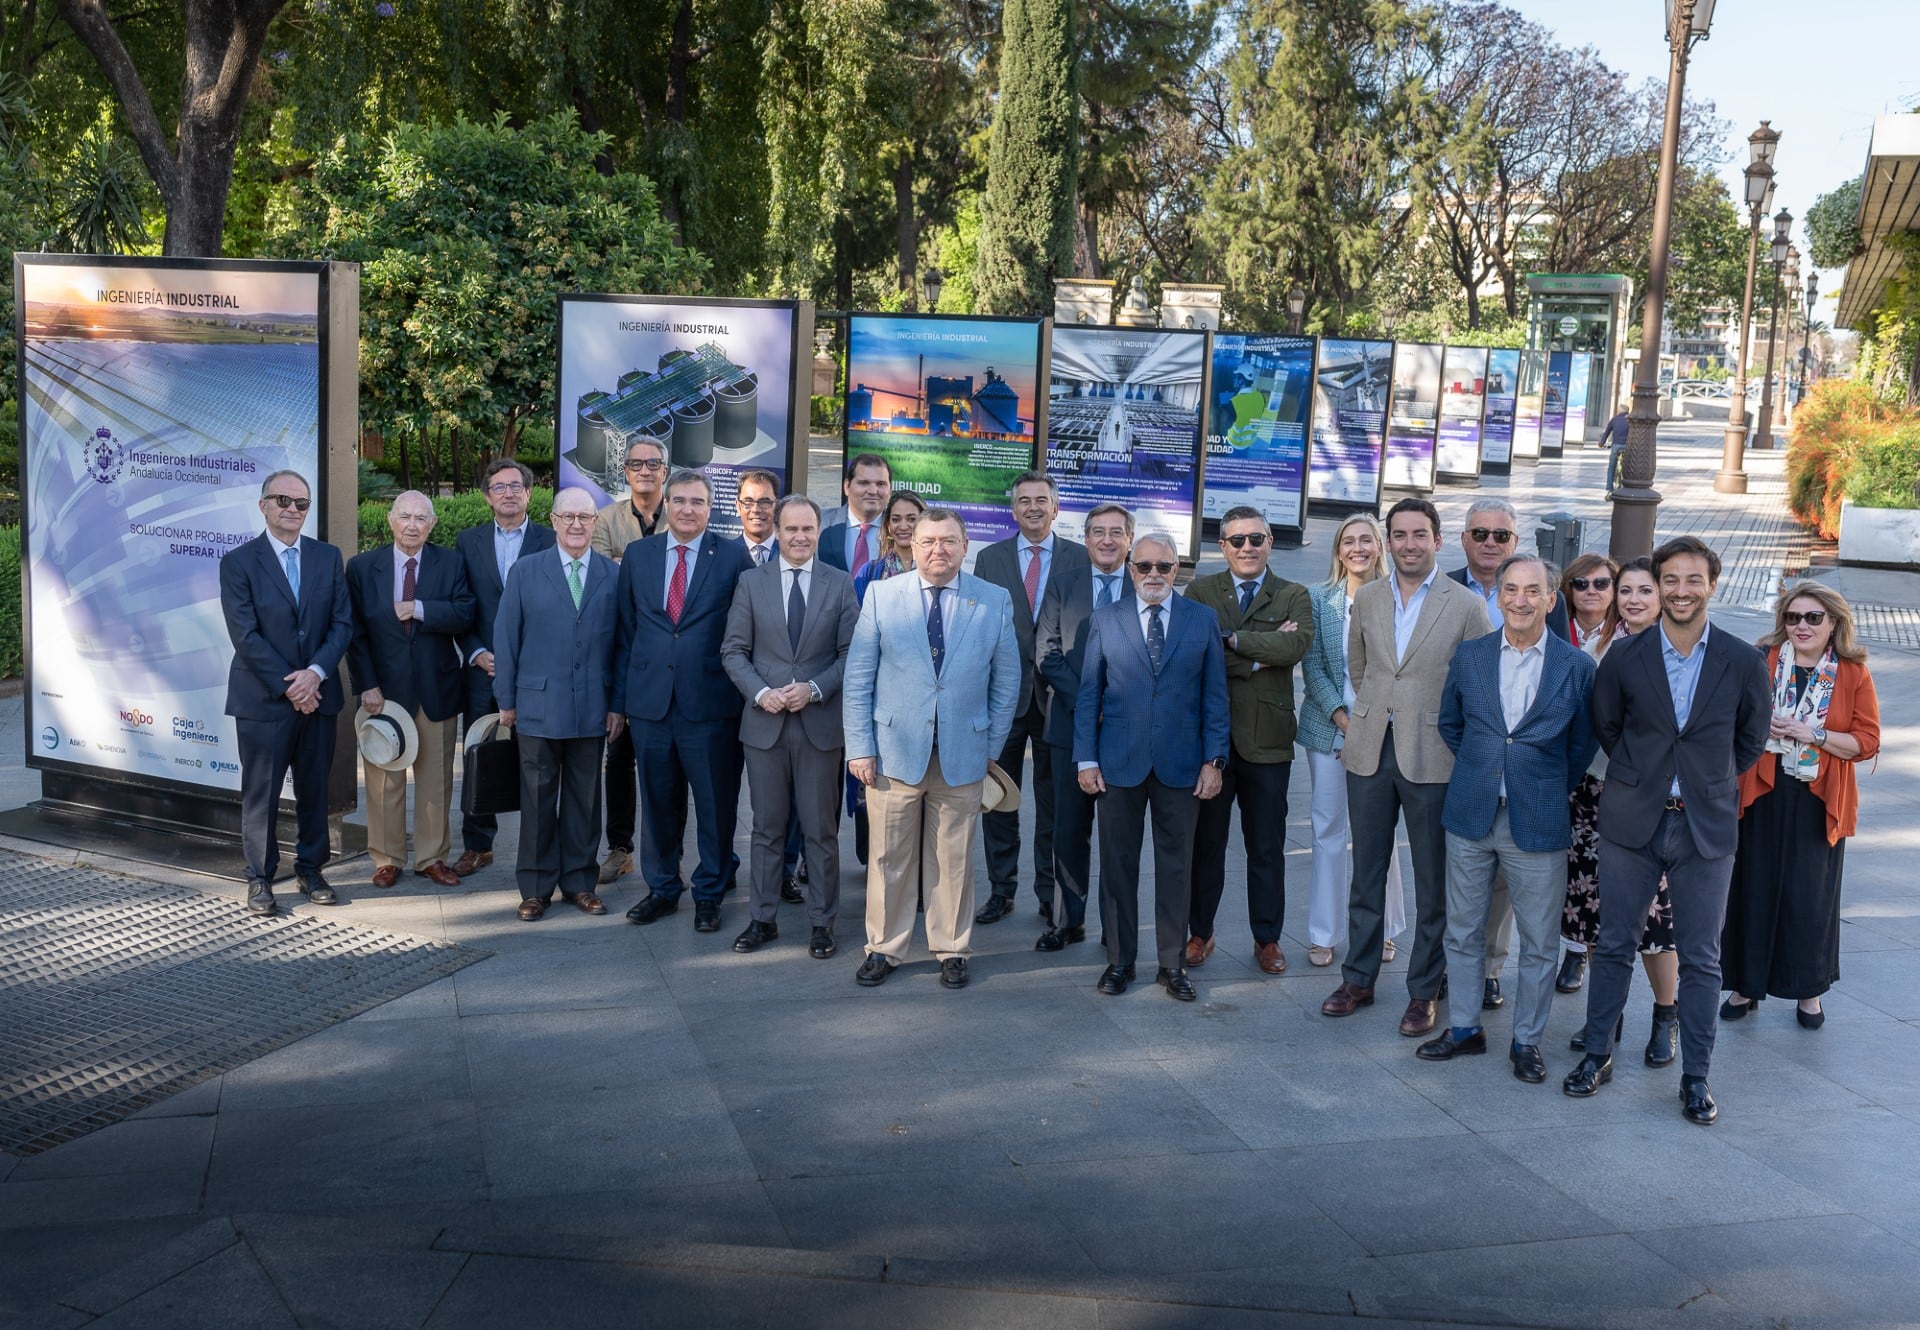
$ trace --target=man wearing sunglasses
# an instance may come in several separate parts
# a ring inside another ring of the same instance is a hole
[[[291,767],[297,820],[295,874],[301,891],[316,904],[337,905],[338,896],[320,873],[329,856],[326,788],[335,748],[336,720],[345,700],[338,666],[351,638],[352,624],[341,553],[333,546],[301,535],[311,507],[309,486],[297,472],[282,470],[265,477],[259,501],[267,531],[228,552],[219,565],[222,609],[235,652],[230,668],[225,713],[235,718],[241,771],[242,839],[247,879],[247,907],[253,914],[272,915],[278,909],[270,886],[280,860],[275,825],[280,790]]]
[[[1172,594],[1178,555],[1166,537],[1148,534],[1136,541],[1131,559],[1136,594],[1093,612],[1075,711],[1074,753],[1080,789],[1098,799],[1101,910],[1109,963],[1095,987],[1103,994],[1118,996],[1134,978],[1139,929],[1140,857],[1149,814],[1154,833],[1154,912],[1159,984],[1176,1000],[1193,1001],[1197,995],[1184,964],[1193,856],[1193,837],[1201,802],[1219,795],[1230,749],[1230,719],[1220,622],[1208,608]]]
[[[1196,835],[1185,964],[1190,968],[1202,965],[1215,948],[1214,921],[1223,892],[1232,809],[1237,799],[1247,870],[1248,911],[1257,964],[1264,974],[1279,975],[1288,964],[1279,942],[1285,908],[1284,857],[1289,785],[1296,727],[1292,668],[1303,658],[1313,639],[1312,607],[1307,588],[1274,575],[1268,568],[1270,526],[1261,510],[1239,505],[1222,516],[1219,545],[1228,569],[1195,579],[1185,597],[1215,611],[1224,647],[1232,742],[1220,796],[1201,805]]]

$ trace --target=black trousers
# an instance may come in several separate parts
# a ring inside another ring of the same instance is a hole
[[[1123,967],[1135,963],[1138,942],[1140,856],[1149,812],[1153,823],[1154,863],[1154,913],[1158,967],[1171,969],[1183,967],[1194,830],[1200,802],[1190,786],[1171,787],[1150,775],[1142,785],[1109,788],[1097,800],[1101,867],[1100,888],[1102,923],[1105,931],[1109,964]]]
[[[1056,890],[1054,898],[1054,922],[1057,927],[1083,927],[1091,887],[1091,851],[1097,800],[1080,789],[1070,746],[1041,745],[1047,748],[1052,769],[1053,804],[1052,839]]]
[[[1349,944],[1342,974],[1347,983],[1370,989],[1375,985],[1381,963],[1387,866],[1393,852],[1396,819],[1405,816],[1415,880],[1416,910],[1415,938],[1408,967],[1408,995],[1422,1001],[1435,998],[1445,977],[1446,883],[1446,843],[1442,815],[1447,784],[1412,782],[1398,768],[1391,728],[1383,740],[1378,769],[1372,776],[1347,775],[1349,815],[1353,844],[1349,913]]]
[[[1042,740],[1044,718],[1037,704],[1032,704],[1016,719],[997,762],[1015,782],[1032,795],[1035,806],[1033,861],[1035,899],[1050,903],[1054,896],[1054,872],[1053,851],[1054,815],[1053,748]],[[988,812],[982,816],[986,861],[992,894],[1009,898],[1018,895],[1020,850],[1020,814],[1016,812]],[[1034,778],[1030,784],[1024,780],[1026,748],[1032,741]]]
[[[600,773],[606,741],[604,736],[562,739],[533,737],[522,732],[516,735],[520,761],[521,827],[516,875],[521,898],[551,901],[555,888],[568,899],[597,887],[601,786]]]
[[[481,717],[497,711],[492,692],[492,677],[478,667],[468,666],[465,671],[465,705],[462,720],[462,733]],[[479,853],[491,851],[498,831],[498,820],[495,814],[468,813],[461,814],[461,843],[463,850]]]
[[[248,881],[272,883],[280,863],[276,829],[279,796],[290,768],[293,774],[296,815],[296,872],[318,871],[330,858],[327,818],[327,781],[335,749],[337,716],[318,713],[303,715],[288,707],[286,717],[271,721],[236,718],[242,789],[242,841]]]
[[[1253,939],[1258,945],[1279,941],[1285,909],[1285,843],[1291,761],[1253,764],[1235,753],[1229,759],[1221,790],[1213,799],[1201,801],[1197,824],[1188,930],[1192,937],[1212,938],[1217,910],[1223,897],[1232,810],[1237,801],[1246,863],[1249,918]]]
[[[610,849],[633,851],[638,809],[638,792],[636,758],[631,726],[606,744],[605,805],[605,838]]]

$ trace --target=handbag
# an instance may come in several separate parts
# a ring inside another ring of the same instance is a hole
[[[461,804],[463,815],[493,815],[520,811],[520,776],[517,740],[512,731],[495,725],[490,736],[479,742],[471,742],[465,747]]]

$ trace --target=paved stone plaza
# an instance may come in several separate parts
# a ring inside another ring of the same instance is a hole
[[[532,926],[514,919],[510,829],[499,865],[451,891],[412,876],[378,893],[361,858],[331,874],[350,905],[324,914],[328,923],[442,941],[493,955],[51,1150],[0,1158],[0,1323],[54,1326],[952,1326],[1129,1328],[1384,1325],[1791,1327],[1892,1325],[1920,1319],[1920,709],[1914,578],[1837,573],[1837,584],[1886,608],[1869,616],[1886,751],[1863,784],[1860,834],[1848,852],[1842,982],[1829,997],[1826,1029],[1802,1031],[1783,1001],[1721,1031],[1712,1080],[1724,1116],[1710,1131],[1680,1118],[1677,1072],[1639,1065],[1651,998],[1637,981],[1616,1080],[1589,1103],[1559,1094],[1585,995],[1558,1000],[1548,1030],[1549,1083],[1521,1085],[1498,1056],[1432,1066],[1395,1029],[1406,957],[1387,967],[1379,1005],[1341,1022],[1317,1014],[1338,973],[1308,967],[1304,937],[1308,787],[1303,763],[1291,794],[1287,975],[1258,973],[1234,875],[1215,956],[1194,975],[1200,1002],[1175,1004],[1150,983],[1103,998],[1094,946],[1041,956],[1030,893],[1016,918],[976,932],[972,986],[945,992],[924,952],[880,991],[856,988],[864,882],[846,837],[839,957],[811,961],[795,906],[778,942],[750,957],[728,950],[745,905],[730,897],[719,935],[695,935],[690,908],[642,930],[621,919],[639,889],[631,876],[607,892],[607,919],[559,909]],[[1717,427],[1665,427],[1663,533],[1694,530],[1727,552],[1718,622],[1753,637],[1774,576],[1809,553],[1780,512],[1779,454],[1758,454],[1746,499],[1713,495]],[[1530,516],[1562,507],[1604,522],[1600,457],[1590,451],[1486,484]],[[36,798],[15,698],[0,711],[0,793],[8,807]],[[92,858],[90,868],[226,897],[241,930],[240,888],[156,865]],[[1329,524],[1313,523],[1314,545],[1274,560],[1288,577],[1323,577]],[[95,884],[70,853],[9,839],[0,856],[43,855]],[[1440,495],[1451,567],[1467,491]],[[832,492],[834,454],[818,453],[814,491]],[[1505,1043],[1509,1016],[1490,1017],[1490,1043]]]

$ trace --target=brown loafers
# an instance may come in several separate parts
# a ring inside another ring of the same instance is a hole
[[[375,869],[371,881],[373,886],[384,889],[393,887],[400,877],[400,868],[396,865],[385,865]]]
[[[1288,964],[1287,959],[1277,942],[1256,944],[1256,961],[1261,971],[1270,975],[1278,975],[1285,972]]]
[[[548,906],[548,901],[537,898],[523,899],[518,908],[518,916],[520,920],[530,922],[539,920],[543,917]]]
[[[1374,990],[1370,987],[1360,987],[1343,981],[1321,1005],[1321,1014],[1331,1017],[1344,1017],[1352,1014],[1360,1007],[1372,1005],[1374,1001]]]
[[[607,913],[606,907],[597,895],[590,891],[582,891],[570,898],[572,903],[583,912],[592,915],[603,915]]]
[[[461,879],[442,861],[436,861],[415,870],[416,875],[426,877],[437,884],[446,887],[458,886]]]
[[[480,851],[466,850],[452,866],[452,870],[457,877],[467,877],[484,868],[491,866],[494,861],[493,851]]]
[[[1186,968],[1196,968],[1202,966],[1214,951],[1216,944],[1213,938],[1190,937],[1186,944],[1184,957]]]
[[[1436,1021],[1436,1001],[1432,999],[1415,999],[1410,1000],[1399,1026],[1400,1033],[1411,1038],[1431,1033]]]

